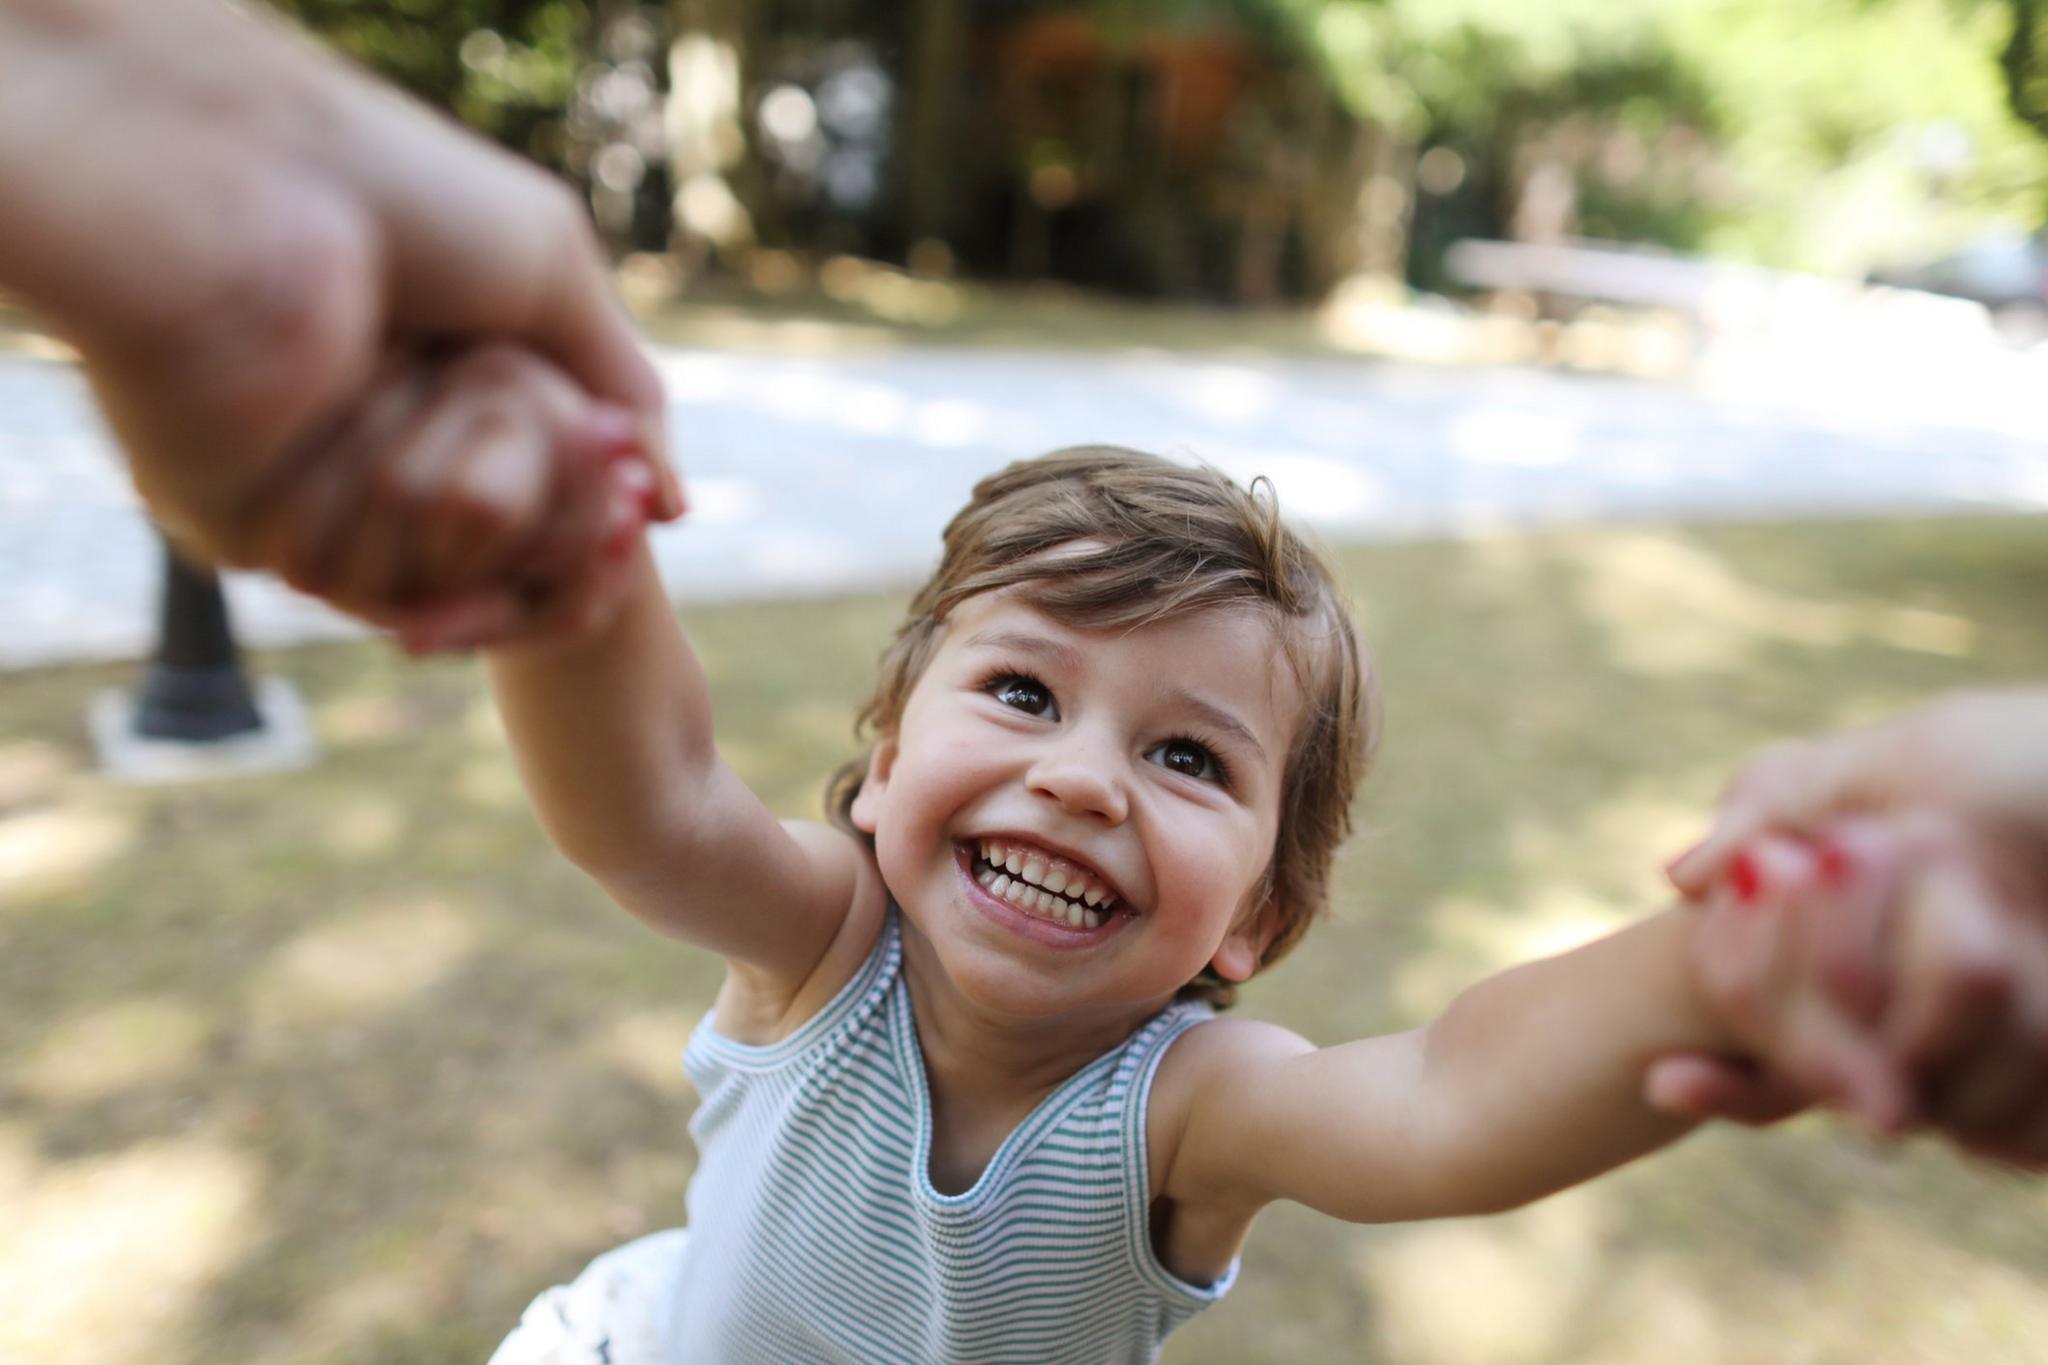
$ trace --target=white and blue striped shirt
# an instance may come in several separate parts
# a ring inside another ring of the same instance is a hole
[[[689,1187],[689,1243],[669,1330],[670,1359],[677,1362],[977,1362],[1043,1365],[1153,1360],[1168,1333],[1227,1292],[1236,1268],[1211,1287],[1183,1283],[1160,1265],[1149,1242],[1145,1112],[1151,1079],[1171,1040],[1211,1014],[1201,1003],[1176,1003],[1061,1085],[1005,1140],[973,1188],[952,1196],[929,1183],[930,1102],[901,959],[899,925],[892,909],[875,949],[851,982],[795,1034],[771,1046],[743,1046],[717,1034],[708,1019],[692,1034],[684,1064],[702,1099],[690,1126],[702,1158]]]

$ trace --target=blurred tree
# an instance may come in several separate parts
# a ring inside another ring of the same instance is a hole
[[[2044,67],[2044,40],[2048,40],[2048,7],[2039,0],[2003,0],[2010,8],[2010,29],[2000,57],[2008,105],[2016,117],[2028,125],[2036,135],[2048,140],[2048,67]]]
[[[1494,231],[1543,236],[1565,231],[1629,237],[1824,271],[1853,273],[1884,257],[1932,248],[1994,218],[2037,217],[2048,175],[2048,150],[2014,114],[2048,125],[2048,89],[2032,47],[2042,0],[1647,0],[1626,6],[1582,0],[1265,0],[1280,10],[1351,109],[1401,147],[1447,146],[1470,164],[1465,193],[1489,195]],[[1379,195],[1383,210],[1402,206],[1398,184]],[[1995,65],[2004,50],[2007,82]]]
[[[592,23],[591,6],[579,0],[272,0],[273,4],[386,77],[510,147],[560,167],[568,151],[564,128]]]

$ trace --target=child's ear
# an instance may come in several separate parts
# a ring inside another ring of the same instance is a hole
[[[891,736],[879,740],[870,756],[866,774],[849,810],[850,817],[856,829],[871,835],[876,832],[882,797],[887,785],[896,753],[895,739]]]
[[[1241,914],[1212,957],[1210,965],[1218,975],[1227,981],[1238,983],[1248,980],[1257,970],[1280,922],[1275,907],[1270,901],[1260,903]]]

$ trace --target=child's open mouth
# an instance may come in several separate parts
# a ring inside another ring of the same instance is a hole
[[[1031,917],[1075,929],[1098,929],[1119,905],[1112,891],[1084,868],[1035,848],[998,839],[986,839],[971,845],[974,880],[990,894]]]

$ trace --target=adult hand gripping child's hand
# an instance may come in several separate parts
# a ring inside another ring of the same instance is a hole
[[[645,467],[663,518],[681,514],[682,494],[664,460],[662,389],[611,289],[594,236],[568,187],[326,53],[265,11],[215,0],[0,0],[0,235],[0,287],[23,299],[74,344],[147,504],[185,550],[219,564],[305,575],[312,556],[288,521],[341,485],[378,489],[375,474],[326,464],[367,446],[335,435],[369,408],[389,366],[434,347],[463,349],[495,338],[547,357],[631,431],[622,457]],[[430,602],[460,616],[459,588],[418,565],[368,564],[392,539],[388,523],[319,523],[351,543],[340,573],[315,575],[320,592],[340,608],[385,621]],[[610,492],[574,441],[551,465],[550,497],[569,529],[597,526]],[[481,523],[495,544],[502,498],[482,475],[447,482],[447,527]],[[576,598],[591,543],[569,530],[539,560],[551,605]],[[509,634],[549,628],[565,614],[556,607],[504,618]],[[375,512],[410,495],[401,483],[344,503]],[[531,599],[536,578],[530,563],[511,587]]]
[[[2037,912],[2048,883],[2048,865],[2027,840],[1987,838],[1950,813],[1919,809],[1839,820],[1811,842],[1767,833],[1730,853],[1725,875],[1703,896],[1694,947],[1696,981],[1708,1003],[1767,1066],[1764,1077],[1748,1078],[1724,1062],[1693,1056],[1666,1058],[1651,1068],[1645,1089],[1652,1102],[1675,1113],[1768,1122],[1814,1098],[1859,1116],[1879,1133],[1896,1134],[1923,1127],[1941,1132],[1967,1151],[2048,1170],[2048,917]]]
[[[586,630],[608,617],[625,583],[627,552],[655,509],[656,487],[636,452],[632,423],[614,408],[594,401],[559,369],[516,347],[486,344],[456,355],[397,356],[384,366],[364,399],[306,453],[306,469],[281,483],[262,532],[262,554],[298,588],[333,600],[376,603],[359,614],[395,632],[410,652],[429,653]],[[562,498],[563,469],[599,490],[600,497]]]

